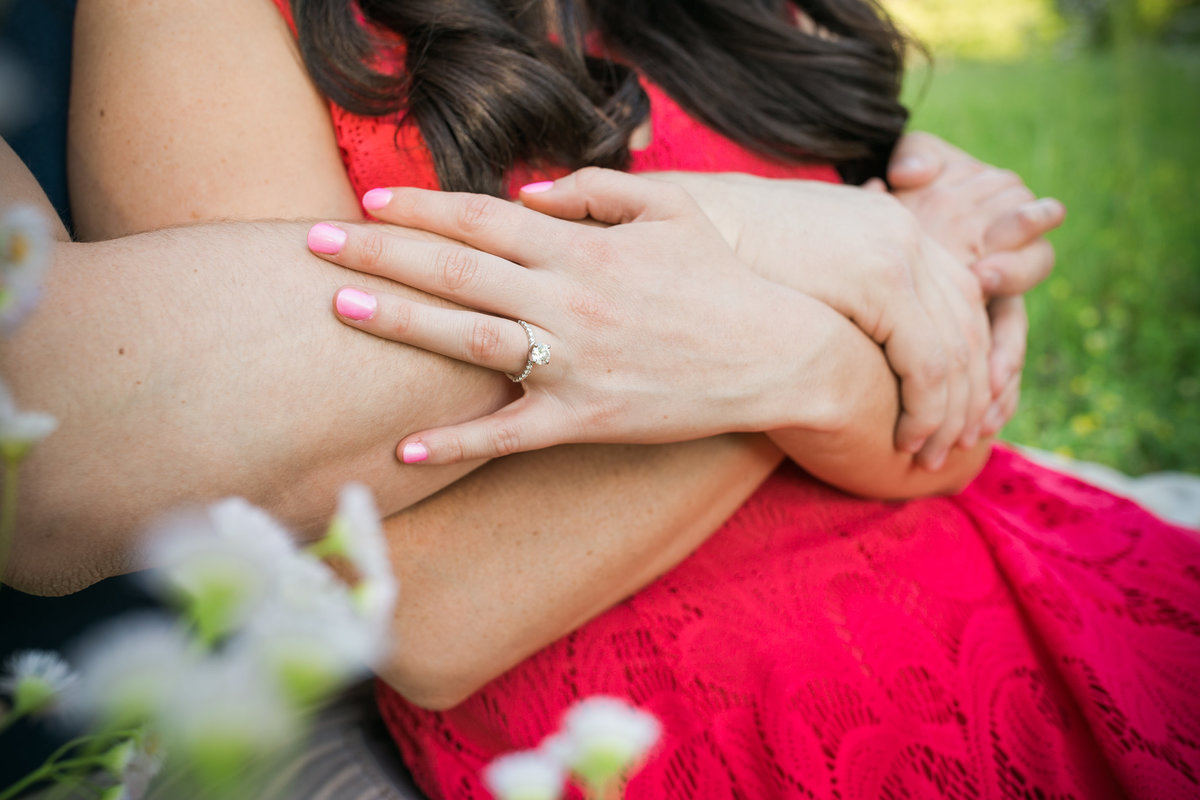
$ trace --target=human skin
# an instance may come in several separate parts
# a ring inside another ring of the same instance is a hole
[[[848,340],[858,341],[846,318],[828,306],[737,266],[722,268],[723,241],[686,192],[662,182],[605,170],[585,170],[557,181],[555,190],[589,202],[571,216],[623,223],[609,228],[583,227],[490,198],[452,193],[394,189],[388,207],[374,209],[380,217],[428,228],[479,247],[490,256],[386,235],[368,226],[337,225],[348,239],[336,256],[349,264],[390,266],[379,273],[475,308],[488,308],[504,316],[492,319],[474,312],[436,311],[381,294],[379,314],[358,327],[437,351],[420,333],[436,327],[433,316],[478,340],[474,352],[509,352],[505,360],[472,362],[507,371],[519,371],[529,344],[513,318],[530,320],[560,356],[526,383],[523,398],[487,420],[406,438],[400,450],[418,440],[429,463],[495,455],[573,441],[669,441],[727,430],[763,430],[776,440],[787,431],[787,454],[811,473],[839,487],[869,496],[903,496],[914,487],[912,457],[894,449],[891,426],[847,423],[842,399],[862,362],[840,358]],[[859,190],[809,183],[818,205],[824,205],[830,188],[849,198],[871,200]],[[828,444],[822,432],[838,431],[818,459],[808,444]],[[894,416],[894,383],[877,396],[889,396]],[[834,206],[862,214],[866,222],[864,205]],[[659,385],[671,386],[669,393],[646,390]],[[896,307],[903,284],[890,293]],[[643,309],[642,298],[661,297]],[[454,346],[438,351],[456,356]]]
[[[651,580],[687,554],[747,497],[783,456],[761,436],[743,435],[661,446],[571,446],[500,460],[450,485],[386,521],[394,563],[405,590],[394,627],[404,647],[383,670],[385,677],[418,704],[444,706]],[[96,0],[80,3],[72,123],[72,176],[77,218],[90,239],[210,219],[357,218],[361,213],[341,167],[326,107],[301,70],[290,34],[269,4],[178,2],[168,9]],[[396,487],[411,479],[391,460],[396,430],[422,428],[421,414],[463,419],[512,390],[505,379],[375,341],[356,363],[350,338],[305,348],[338,324],[329,313],[330,287],[322,283],[321,320],[308,317],[307,290],[260,286],[278,277],[260,262],[265,251],[247,249],[245,229],[235,226],[225,247],[186,227],[162,235],[181,244],[169,256],[125,253],[126,263],[166,264],[170,272],[148,292],[157,307],[189,268],[209,270],[193,287],[252,299],[236,314],[216,300],[211,323],[234,348],[213,354],[215,369],[194,386],[210,393],[214,374],[225,385],[262,380],[264,396],[277,397],[283,385],[304,405],[271,409],[277,434],[263,439],[248,496],[278,510],[276,491],[311,499],[324,485],[295,471],[291,450],[312,439],[325,477],[360,478],[360,468],[341,446],[340,437],[375,437],[366,457],[391,466]],[[894,379],[875,345],[847,323],[839,359],[854,376],[844,406],[851,424],[890,431],[898,411]],[[975,473],[983,446],[955,453],[940,473],[903,466],[913,494],[951,490]],[[224,415],[184,432],[226,432],[236,442],[245,391],[230,398]],[[158,351],[153,363],[191,360],[204,345],[194,341],[174,352]],[[257,352],[267,331],[294,344],[262,359]],[[178,434],[180,412],[160,397],[165,429]],[[247,317],[272,309],[255,335],[242,336]],[[158,340],[149,314],[136,325],[145,342]],[[47,440],[44,464],[68,457]],[[25,403],[56,411],[31,390]],[[261,460],[294,468],[257,471]],[[385,511],[399,510],[382,486]],[[350,397],[359,416],[345,420]],[[166,454],[166,444],[145,438]],[[41,467],[53,483],[57,472]]]
[[[411,373],[394,367],[397,347],[344,328],[329,312],[329,296],[346,273],[309,255],[303,245],[306,223],[230,223],[177,228],[98,243],[69,243],[61,229],[43,303],[15,337],[0,342],[0,367],[22,405],[55,413],[63,425],[33,452],[22,473],[19,529],[7,576],[17,588],[44,594],[66,594],[95,580],[137,567],[137,535],[142,523],[177,503],[241,494],[272,511],[308,537],[326,523],[338,486],[352,477],[369,483],[385,511],[406,508],[386,521],[395,566],[405,590],[395,626],[403,648],[384,670],[388,677],[427,705],[446,705],[538,646],[621,599],[682,559],[742,503],[783,457],[761,437],[733,435],[655,448],[628,446],[558,448],[537,457],[515,457],[478,469],[479,480],[453,481],[478,464],[426,471],[396,463],[391,443],[422,414],[471,413],[508,400],[510,389],[489,373],[413,352],[406,365],[439,375],[447,388],[412,386]],[[52,214],[29,174],[6,148],[2,154],[4,200],[39,201]]]

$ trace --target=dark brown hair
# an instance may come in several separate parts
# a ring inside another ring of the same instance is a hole
[[[648,114],[648,101],[631,64],[664,88],[684,109],[726,137],[764,154],[791,162],[819,160],[836,163],[850,181],[878,172],[908,119],[898,97],[906,42],[874,0],[589,0],[327,0],[292,0],[302,56],[316,84],[338,105],[358,114],[385,115],[404,109],[416,123],[432,152],[441,187],[502,195],[506,172],[519,162],[572,168],[593,165],[621,168],[629,162],[628,136]],[[405,44],[404,69],[392,72],[375,68],[378,52],[389,44],[371,30],[394,32]],[[804,32],[794,22],[799,8],[824,32],[820,36]],[[584,40],[594,30],[610,52],[589,55]]]

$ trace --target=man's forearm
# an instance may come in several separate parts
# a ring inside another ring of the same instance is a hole
[[[346,273],[311,256],[304,247],[304,223],[244,223],[171,229],[104,243],[58,245],[42,304],[16,336],[0,344],[0,369],[20,404],[57,415],[62,427],[38,447],[23,470],[20,535],[13,551],[14,574],[47,568],[67,589],[127,567],[129,533],[155,512],[187,500],[201,501],[242,493],[305,531],[321,524],[331,508],[336,486],[352,477],[371,485],[385,511],[396,511],[446,485],[477,464],[448,469],[410,469],[396,463],[392,447],[405,432],[456,414],[478,414],[506,402],[509,390],[499,376],[359,334],[340,325],[329,310],[329,298]],[[89,549],[86,559],[62,546],[85,535]],[[76,568],[95,572],[66,578]]]
[[[914,456],[894,447],[894,429],[899,410],[898,383],[881,349],[849,321],[835,314],[830,314],[828,356],[821,364],[822,374],[813,376],[814,391],[835,391],[840,408],[840,422],[824,430],[796,429],[771,432],[771,439],[799,465],[818,478],[851,493],[870,498],[901,499],[957,491],[967,484],[982,468],[992,443],[985,438],[969,450],[952,448],[943,467],[934,473],[918,465]]]

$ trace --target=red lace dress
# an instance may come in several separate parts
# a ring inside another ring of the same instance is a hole
[[[573,701],[598,693],[623,697],[657,715],[664,725],[664,740],[627,789],[628,798],[1107,798],[1200,798],[1200,535],[1165,524],[1132,504],[997,448],[980,477],[959,496],[893,503],[855,499],[812,479],[795,466],[784,465],[694,554],[656,582],[501,676],[450,712],[421,711],[381,684],[380,709],[418,783],[433,797],[486,798],[479,771],[500,753],[537,745]],[[695,122],[656,87],[647,86],[652,102],[653,144],[633,156],[632,170],[730,171],[836,180],[832,169],[785,166],[748,152]],[[413,127],[354,116],[334,106],[333,119],[346,168],[357,192],[388,185],[437,186],[429,156]]]

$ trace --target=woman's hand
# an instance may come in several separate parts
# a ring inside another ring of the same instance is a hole
[[[837,392],[812,392],[816,361],[836,357],[823,346],[822,313],[834,314],[815,300],[748,272],[685,190],[667,184],[607,170],[586,169],[558,181],[525,190],[524,200],[554,206],[558,216],[612,223],[610,228],[579,225],[490,197],[402,188],[369,192],[364,202],[378,219],[435,232],[470,246],[435,243],[395,234],[380,225],[321,224],[313,228],[309,246],[332,261],[386,277],[477,310],[439,308],[389,294],[348,287],[339,291],[335,304],[342,321],[371,333],[525,379],[523,396],[490,416],[405,437],[398,450],[405,463],[444,463],[497,456],[568,442],[656,443],[687,440],[723,432],[835,425]],[[549,348],[545,363],[531,351],[531,339]]]
[[[891,367],[900,380],[901,412],[894,434],[897,450],[918,454],[918,463],[937,470],[954,444],[969,448],[979,439],[983,418],[991,400],[987,374],[989,324],[977,279],[921,229],[915,217],[888,194],[811,181],[771,180],[745,175],[707,175],[667,172],[658,177],[687,187],[733,245],[739,257],[766,278],[812,295],[844,315],[883,348]]]

